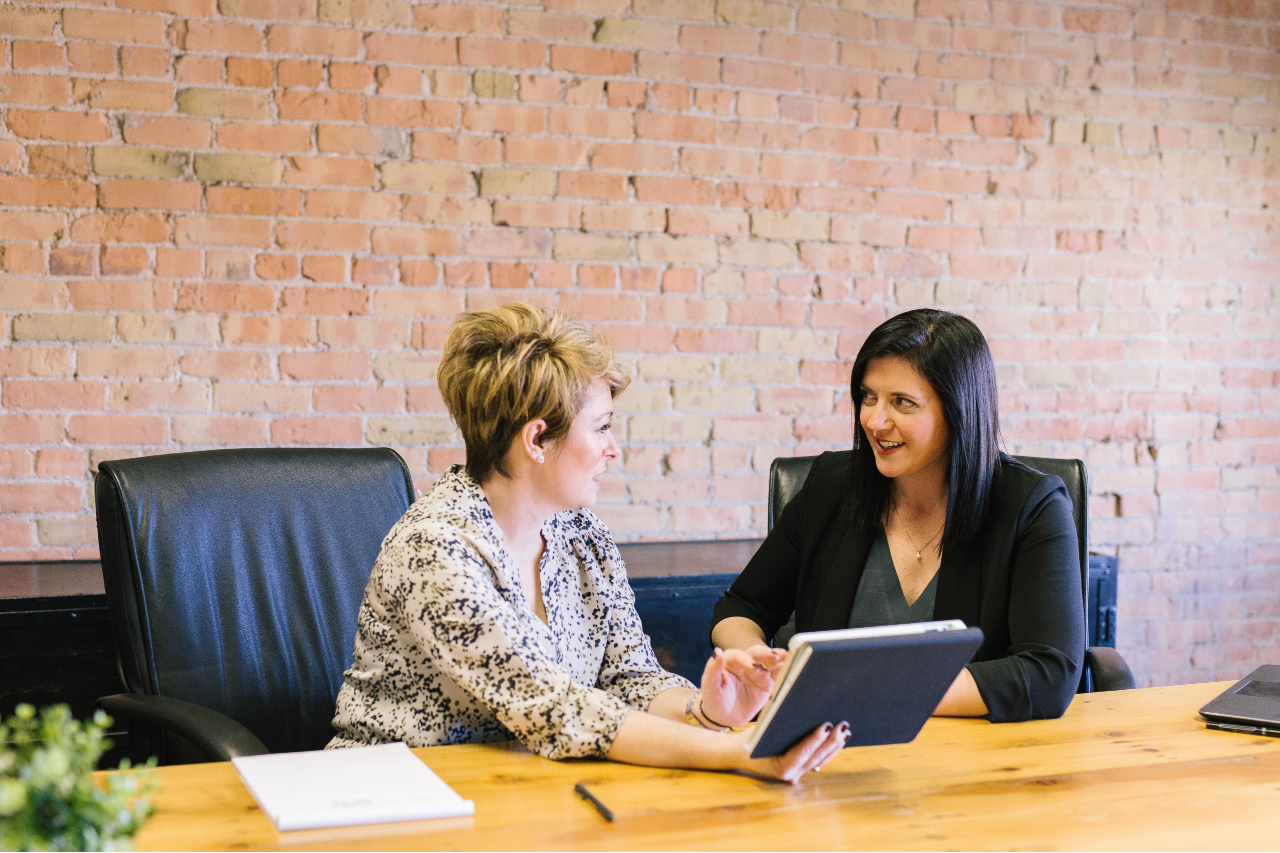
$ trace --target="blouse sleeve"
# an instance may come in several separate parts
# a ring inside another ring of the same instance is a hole
[[[665,671],[658,662],[635,606],[635,596],[627,580],[623,560],[611,536],[601,523],[597,522],[592,548],[598,551],[609,595],[608,638],[598,684],[600,688],[626,702],[629,706],[645,710],[658,694],[670,688],[694,688],[684,677]]]
[[[387,556],[404,568],[398,580],[400,589],[387,592],[401,599],[408,626],[418,647],[450,678],[492,710],[499,722],[536,754],[555,759],[606,755],[630,707],[624,700],[601,689],[579,685],[557,661],[555,653],[523,628],[514,610],[496,589],[490,570],[475,540],[462,529],[437,523],[429,528],[420,528],[402,542],[387,542],[386,549],[404,549],[404,553]]]

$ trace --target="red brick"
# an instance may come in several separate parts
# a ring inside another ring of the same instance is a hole
[[[439,266],[437,262],[428,260],[401,260],[399,268],[402,283],[409,286],[424,286],[435,284],[439,279]]]
[[[312,402],[314,410],[318,412],[353,412],[392,413],[405,411],[405,388],[390,386],[377,387],[344,385],[321,385],[314,388]]]
[[[166,418],[160,416],[113,414],[81,414],[68,417],[67,436],[73,443],[96,445],[152,445],[165,443],[168,435],[168,423]]]
[[[0,269],[12,275],[40,275],[46,272],[45,251],[41,246],[11,244],[0,248]]]
[[[196,182],[121,179],[104,181],[98,187],[98,205],[105,208],[134,208],[168,210],[198,210],[201,202],[201,184]]]
[[[103,382],[96,381],[25,380],[8,379],[4,384],[3,402],[6,407],[31,411],[74,411],[81,410],[96,411],[103,408],[105,397]]]
[[[475,33],[501,36],[504,32],[503,11],[500,7],[473,6],[465,4],[453,4],[442,3],[423,6],[415,6],[413,10],[413,24],[415,28],[430,32]]]
[[[369,309],[369,293],[362,288],[307,287],[285,287],[281,293],[279,309],[283,314],[334,315],[352,315],[367,314]]]
[[[278,225],[275,230],[276,243],[283,249],[309,249],[327,251],[367,251],[369,247],[369,226],[362,222],[330,222],[311,220],[292,220]]]
[[[116,61],[116,46],[112,44],[77,41],[68,41],[66,44],[68,64],[71,69],[84,73],[101,74],[114,74],[117,68]]]
[[[269,88],[272,82],[273,74],[273,66],[270,60],[246,57],[228,57],[226,65],[226,77],[229,85],[262,88]]]
[[[539,41],[508,38],[502,39],[490,39],[470,37],[460,37],[458,41],[458,62],[463,65],[484,68],[535,68],[544,67],[546,63],[546,45]]]
[[[79,218],[72,223],[70,231],[71,240],[78,242],[117,242],[146,243],[167,242],[170,236],[170,228],[166,217],[159,214],[135,213],[94,213]]]
[[[71,448],[44,448],[37,451],[36,458],[35,472],[41,477],[50,478],[79,478],[85,475],[87,467],[85,454],[82,450]],[[4,476],[20,476],[7,474]]]
[[[301,194],[300,190],[284,189],[250,188],[211,186],[206,189],[206,196],[209,212],[220,214],[234,214],[256,216],[295,216],[300,212]]]
[[[345,282],[347,278],[347,257],[339,255],[334,256],[326,255],[308,255],[303,258],[301,270],[304,277],[310,280],[320,282]]]
[[[280,445],[303,444],[313,444],[322,445],[359,443],[363,438],[360,418],[355,417],[318,417],[278,418],[272,421],[270,429],[271,443]]]
[[[316,339],[310,318],[298,317],[273,317],[229,315],[223,317],[220,323],[223,342],[232,346],[253,345],[302,347],[312,345]]]
[[[97,114],[9,109],[8,114],[8,127],[19,137],[31,139],[49,139],[78,142],[94,142],[109,139],[110,129],[105,115]]]
[[[76,486],[61,484],[35,484],[13,483],[0,490],[0,512],[16,514],[59,512],[79,512],[82,508],[81,489]]]
[[[12,44],[13,60],[13,68],[18,69],[29,69],[57,67],[66,64],[64,49],[53,41],[14,40]]]
[[[277,64],[276,73],[279,86],[286,88],[296,87],[315,88],[321,84],[324,76],[324,63],[317,60],[280,60]]]
[[[302,26],[274,24],[267,29],[267,47],[270,52],[289,54],[352,57],[358,54],[362,44],[361,32],[353,29],[341,29],[329,26]]]
[[[219,147],[228,150],[284,153],[307,152],[311,150],[311,128],[299,125],[282,125],[225,123],[218,128],[217,137]]]
[[[164,44],[166,40],[166,21],[163,16],[154,14],[134,14],[126,12],[74,8],[63,11],[62,32],[68,38],[100,39],[103,33],[110,33],[113,40],[128,43]]]
[[[706,206],[714,202],[714,187],[710,182],[683,178],[671,178],[644,176],[638,176],[633,179],[638,202],[649,202]]]
[[[377,182],[377,173],[372,162],[365,159],[330,157],[315,157],[295,156],[289,158],[283,178],[286,184],[310,186],[322,185],[341,186],[374,186]]]
[[[358,121],[362,116],[361,98],[359,94],[346,92],[311,92],[295,90],[276,92],[275,97],[279,117],[284,120],[309,121],[326,121],[349,122]]]
[[[428,229],[417,226],[378,226],[373,229],[371,237],[372,248],[375,254],[410,255],[442,255],[457,254],[460,249],[461,238],[457,231]]]
[[[664,53],[642,50],[637,53],[637,65],[639,75],[647,79],[670,80],[689,83],[720,83],[720,63],[718,57],[673,53]]]
[[[181,446],[217,446],[266,444],[268,440],[268,424],[266,418],[238,415],[177,415],[172,418],[173,440]]]
[[[316,18],[317,0],[219,0],[219,11],[224,15],[231,17],[242,17],[272,20],[304,20]]]
[[[179,245],[189,244],[223,246],[242,246],[267,248],[271,243],[270,221],[262,219],[223,217],[178,217],[176,223],[176,238]]]
[[[620,174],[615,174],[588,172],[562,172],[557,176],[557,195],[564,197],[625,201],[628,196],[626,177]]]
[[[563,108],[553,108],[549,111],[547,128],[551,134],[559,136],[574,136],[616,138],[632,138],[634,121],[632,114],[628,111]]]
[[[78,376],[85,377],[165,378],[173,375],[178,362],[178,353],[159,348],[93,347],[82,347],[77,352],[76,372]]]
[[[54,275],[91,275],[96,272],[97,264],[97,252],[91,247],[64,247],[49,250],[49,272]]]
[[[214,382],[213,387],[213,410],[238,414],[259,413],[302,413],[307,410],[310,396],[308,387],[298,385],[232,382]]]
[[[597,75],[625,76],[631,73],[635,63],[633,54],[624,50],[557,44],[550,47],[550,60],[552,70]]]
[[[456,39],[378,32],[365,36],[366,59],[373,62],[387,62],[412,65],[455,65],[458,61],[458,43]]]
[[[174,287],[172,283],[152,280],[128,281],[73,281],[68,284],[72,309],[79,311],[98,312],[107,311],[156,311],[171,310],[174,305]]]

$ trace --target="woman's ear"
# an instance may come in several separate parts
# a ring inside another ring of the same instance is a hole
[[[544,419],[539,418],[525,424],[520,433],[520,441],[523,451],[529,458],[538,463],[543,463],[545,459],[545,448],[542,437],[548,427]]]

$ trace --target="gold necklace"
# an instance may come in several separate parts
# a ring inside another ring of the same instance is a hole
[[[916,557],[917,561],[922,561],[922,550],[930,545],[942,533],[945,528],[945,522],[933,536],[921,546],[917,547],[914,542],[910,534],[908,527],[901,517],[898,506],[895,501],[893,508],[894,514],[898,519],[904,533],[907,537],[911,546],[916,552]]]

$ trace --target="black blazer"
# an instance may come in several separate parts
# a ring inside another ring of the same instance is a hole
[[[1077,538],[1070,499],[1060,478],[1040,473],[1002,453],[985,526],[973,540],[944,550],[936,592],[934,620],[957,618],[983,629],[985,640],[968,667],[995,723],[1063,715],[1079,683],[1086,642]],[[872,540],[852,524],[847,503],[852,451],[823,453],[815,460],[808,478],[746,568],[715,607],[712,626],[733,615],[751,619],[771,638],[795,611],[797,632],[845,628]]]

